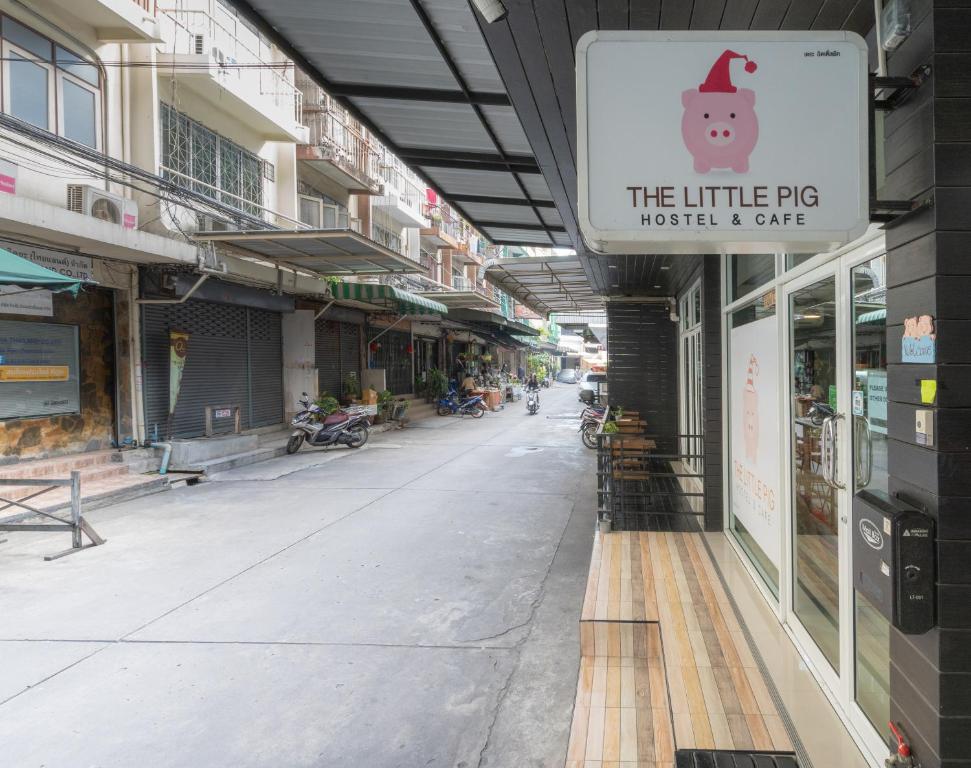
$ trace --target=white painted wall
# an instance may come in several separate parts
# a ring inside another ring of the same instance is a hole
[[[313,310],[297,310],[282,316],[282,327],[285,409],[287,420],[291,419],[299,408],[298,401],[302,393],[307,392],[314,400],[318,394],[318,378],[315,366],[315,327]]]

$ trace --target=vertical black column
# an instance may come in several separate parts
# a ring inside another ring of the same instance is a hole
[[[724,522],[722,448],[723,423],[722,402],[721,278],[721,257],[717,255],[708,255],[703,257],[701,290],[702,294],[702,359],[704,372],[703,391],[704,437],[703,441],[704,473],[705,529],[709,531],[723,530]]]
[[[889,75],[907,76],[923,63],[933,67],[933,75],[904,105],[888,115],[885,124],[887,185],[880,191],[883,198],[921,199],[933,195],[934,205],[910,216],[887,230],[888,263],[889,463],[891,492],[924,509],[936,519],[938,531],[938,628],[921,636],[907,636],[891,629],[891,718],[902,723],[923,768],[971,766],[971,88],[971,9],[965,1],[912,2],[913,34],[888,58]],[[937,350],[934,364],[910,364],[900,361],[905,318],[928,314],[935,318]],[[933,446],[919,446],[915,431],[915,410],[932,409],[936,434]],[[920,380],[937,381],[937,397],[929,404],[922,398]]]

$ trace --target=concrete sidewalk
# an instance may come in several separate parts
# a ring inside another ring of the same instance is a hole
[[[89,766],[559,766],[564,760],[579,660],[577,627],[595,518],[594,457],[579,441],[575,387],[563,386],[543,394],[543,408],[531,418],[519,402],[479,420],[445,417],[373,438],[365,450],[305,452],[221,473],[207,483],[95,511],[90,517],[109,544],[48,564],[40,556],[66,546],[62,536],[16,534],[0,548],[0,734],[4,766]]]

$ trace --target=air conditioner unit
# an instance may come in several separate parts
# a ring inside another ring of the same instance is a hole
[[[205,35],[201,34],[194,34],[192,37],[192,53],[196,55],[203,55],[207,53],[207,40]]]
[[[72,185],[67,186],[67,208],[74,212],[89,216],[121,226],[127,229],[136,229],[138,225],[138,209],[135,201],[95,188],[89,185]]]

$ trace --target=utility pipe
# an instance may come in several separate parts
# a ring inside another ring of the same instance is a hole
[[[335,302],[335,300],[331,300],[318,312],[314,315],[314,321],[315,321],[325,314],[329,309]]]
[[[149,444],[151,448],[163,448],[163,455],[159,470],[160,475],[167,475],[170,457],[172,450],[172,446],[170,442],[154,442]]]
[[[199,276],[200,277],[193,285],[183,296],[177,299],[137,299],[137,304],[172,305],[185,303],[200,286],[209,278],[210,274],[207,272]]]

